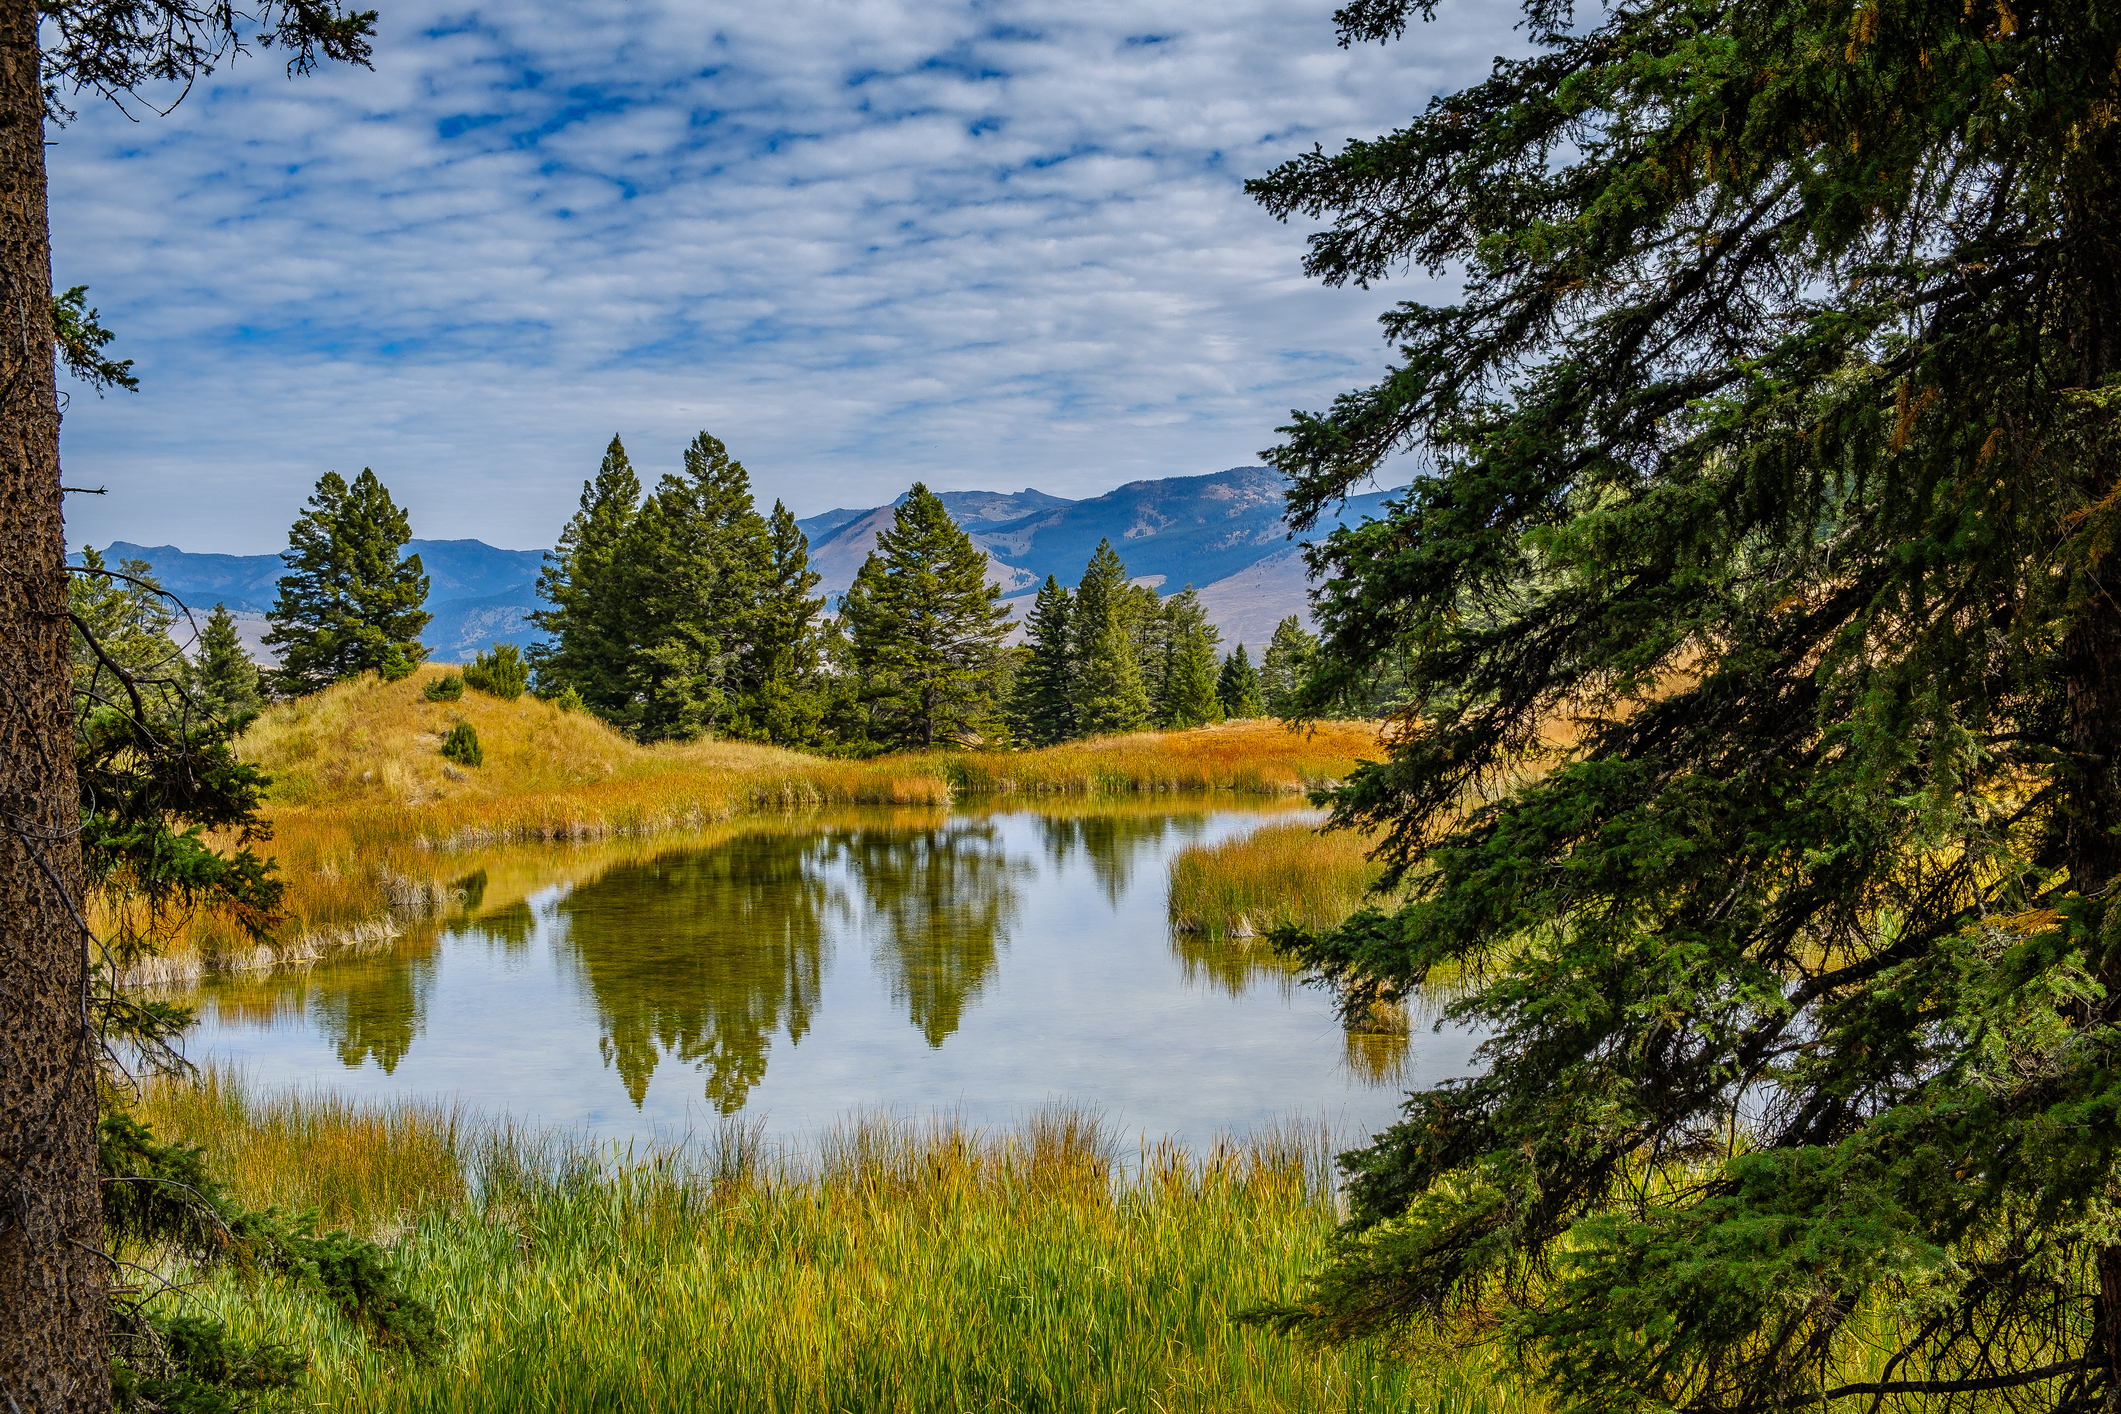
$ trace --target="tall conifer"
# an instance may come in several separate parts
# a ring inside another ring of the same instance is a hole
[[[262,705],[263,695],[260,668],[250,657],[236,631],[234,620],[223,604],[217,603],[202,631],[195,680],[204,707],[230,724],[250,715]]]
[[[1217,692],[1217,645],[1221,639],[1191,585],[1163,602],[1164,648],[1163,694],[1158,721],[1168,727],[1181,730],[1223,720],[1226,714]]]
[[[816,618],[825,601],[811,596],[821,577],[810,568],[807,539],[790,511],[777,500],[768,523],[771,564],[759,609],[751,655],[758,668],[736,711],[738,732],[783,745],[803,745],[817,740],[824,708],[819,681],[820,645]]]
[[[1070,592],[1050,573],[1035,598],[1026,633],[1028,657],[1016,676],[1014,714],[1031,745],[1048,746],[1075,736],[1075,716],[1071,693],[1071,621],[1074,602]]]
[[[1279,622],[1263,655],[1260,670],[1261,698],[1267,714],[1279,718],[1290,718],[1299,712],[1299,694],[1308,676],[1317,645],[1316,637],[1304,629],[1298,616],[1292,614]]]
[[[1087,564],[1075,595],[1073,689],[1076,730],[1083,735],[1140,731],[1150,725],[1154,717],[1139,655],[1135,623],[1140,606],[1126,568],[1108,540],[1102,540]]]
[[[551,696],[571,686],[594,714],[629,728],[637,723],[636,685],[629,670],[638,623],[622,553],[640,504],[641,487],[619,436],[613,436],[594,479],[584,482],[577,510],[546,559],[538,581],[538,594],[553,607],[531,613],[530,620],[550,636],[549,642],[534,647],[529,655],[541,692]]]
[[[1410,1096],[1403,1121],[1348,1159],[1350,1231],[1289,1323],[1333,1339],[1502,1332],[1558,1410],[2108,1410],[2121,1385],[2121,541],[2121,6],[2089,2],[1570,6],[1526,4],[1525,50],[1383,139],[1300,156],[1252,188],[1275,212],[1318,218],[1308,268],[1333,283],[1454,270],[1466,287],[1440,306],[1399,303],[1383,321],[1400,355],[1384,379],[1284,428],[1291,522],[1303,529],[1408,448],[1423,466],[1382,519],[1331,533],[1314,557],[1325,648],[1303,696],[1320,705],[1393,669],[1399,729],[1336,796],[1336,821],[1374,831],[1401,902],[1320,938],[1282,940],[1357,1006],[1451,975],[1453,1016],[1487,1041],[1461,1078]],[[1435,9],[1409,0],[1366,0],[1338,12],[1345,43],[1388,41]]]
[[[857,659],[872,686],[871,736],[881,745],[925,748],[990,737],[1002,726],[995,698],[1001,674],[1001,642],[1008,630],[1009,612],[986,577],[987,557],[951,519],[939,499],[916,482],[840,606]]]
[[[432,617],[423,608],[429,585],[417,555],[400,556],[410,536],[409,520],[370,468],[349,484],[334,471],[323,475],[289,534],[289,549],[281,554],[288,572],[281,577],[265,643],[280,652],[276,682],[289,693],[311,693],[345,677],[425,660],[428,651],[417,639]]]
[[[765,591],[775,571],[770,529],[756,509],[747,472],[719,440],[702,431],[684,453],[684,473],[664,476],[637,518],[625,545],[625,593],[637,632],[632,667],[640,714],[637,730],[643,740],[689,739],[729,727],[761,684],[763,668],[756,651]]]
[[[1251,662],[1245,644],[1239,643],[1233,652],[1225,658],[1217,679],[1216,692],[1226,715],[1233,719],[1247,719],[1262,716],[1265,710],[1261,699],[1259,675]]]

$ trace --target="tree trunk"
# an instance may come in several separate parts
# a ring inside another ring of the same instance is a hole
[[[37,21],[33,0],[0,0],[0,363],[0,826],[0,1166],[0,1410],[29,1414],[106,1409],[109,1397],[106,1278],[95,1155],[95,1054],[86,984],[87,939],[77,919],[82,894],[72,730],[58,435]]]

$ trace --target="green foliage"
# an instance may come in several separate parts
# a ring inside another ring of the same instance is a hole
[[[1930,1400],[2089,1412],[2112,1403],[2121,1333],[2121,1245],[2114,1232],[2121,989],[2121,696],[2116,413],[2121,413],[2121,10],[2091,3],[1990,7],[1937,3],[1693,7],[1527,8],[1530,49],[1385,139],[1300,156],[1251,188],[1274,212],[1325,218],[1307,265],[1326,281],[1368,283],[1410,266],[1464,272],[1464,296],[1446,308],[1401,303],[1383,321],[1401,356],[1382,382],[1292,423],[1276,452],[1299,529],[1406,448],[1425,462],[1382,521],[1334,531],[1312,554],[1324,644],[1295,706],[1317,713],[1395,673],[1402,729],[1333,799],[1336,823],[1377,828],[1406,905],[1279,941],[1357,1005],[1405,994],[1441,968],[1468,981],[1450,1015],[1487,1036],[1476,1076],[1412,1095],[1403,1122],[1347,1159],[1352,1225],[1331,1267],[1280,1319],[1321,1338],[1501,1330],[1567,1409],[1711,1411]],[[1423,6],[1364,0],[1339,13],[1347,42],[1393,39]]]
[[[1166,649],[1161,723],[1168,727],[1182,730],[1223,720],[1226,714],[1218,695],[1216,647],[1221,635],[1210,623],[1191,585],[1165,601],[1163,609]]]
[[[586,702],[578,691],[571,684],[561,688],[558,692],[547,699],[562,712],[575,713],[587,710]]]
[[[1012,717],[1021,735],[1033,746],[1048,746],[1075,736],[1074,706],[1070,698],[1073,596],[1050,574],[1037,594],[1027,624],[1027,657],[1015,675],[1012,697]]]
[[[132,360],[114,361],[103,356],[102,350],[116,337],[100,325],[98,311],[86,306],[87,286],[81,284],[51,298],[51,308],[55,342],[60,362],[71,374],[101,392],[112,386],[137,391],[138,379],[131,374]]]
[[[365,469],[351,485],[333,471],[320,479],[305,511],[290,530],[290,548],[282,555],[289,572],[280,578],[266,642],[281,653],[276,682],[289,694],[307,693],[368,670],[402,677],[427,656],[417,637],[432,617],[421,608],[429,585],[417,555],[399,557],[410,536],[409,522],[371,470]]]
[[[495,643],[490,650],[476,655],[474,662],[462,670],[462,681],[465,686],[485,694],[509,701],[519,698],[528,686],[529,670],[514,644]]]
[[[422,691],[423,700],[430,702],[447,702],[461,700],[466,686],[466,678],[457,671],[449,671],[428,681]]]
[[[1215,691],[1226,716],[1235,719],[1255,718],[1264,715],[1259,675],[1251,663],[1245,646],[1241,643],[1224,660],[1217,678]]]
[[[446,759],[466,767],[478,767],[483,765],[483,753],[475,728],[468,722],[457,722],[442,741],[441,753]]]
[[[620,439],[614,435],[594,480],[583,485],[579,508],[562,533],[539,578],[538,592],[553,608],[532,613],[529,619],[551,636],[551,642],[532,647],[530,658],[542,691],[548,696],[562,689],[573,689],[594,713],[612,722],[629,725],[635,709],[631,658],[634,642],[634,606],[627,593],[623,548],[637,514],[641,488]]]
[[[262,706],[264,693],[261,671],[243,646],[225,605],[217,603],[202,633],[196,675],[197,692],[202,708],[232,725],[248,719]]]
[[[840,605],[869,714],[869,739],[888,747],[928,748],[989,740],[1003,729],[996,702],[1003,672],[1001,641],[1008,629],[1009,611],[999,603],[999,589],[986,580],[987,557],[951,519],[939,500],[916,482]]]
[[[380,1246],[341,1231],[318,1231],[314,1214],[249,1209],[221,1192],[197,1147],[160,1142],[146,1125],[126,1112],[106,1110],[98,1124],[98,1156],[106,1234],[119,1250],[180,1255],[199,1265],[228,1265],[244,1273],[270,1274],[318,1298],[364,1330],[375,1344],[424,1360],[438,1355],[444,1342],[432,1307],[409,1290],[403,1272]],[[230,1411],[253,1407],[256,1397],[295,1386],[309,1363],[300,1352],[268,1345],[243,1345],[218,1321],[191,1315],[165,1316],[154,1309],[151,1296],[136,1301],[121,1295],[114,1307],[116,1408],[141,1410]]]
[[[1142,671],[1134,620],[1139,608],[1125,566],[1107,541],[1101,540],[1086,567],[1076,592],[1073,617],[1072,691],[1076,728],[1081,735],[1095,735],[1139,731],[1152,724],[1154,709]]]
[[[1307,681],[1318,649],[1317,637],[1305,630],[1299,617],[1292,614],[1278,624],[1260,664],[1260,697],[1267,715],[1287,719],[1299,715],[1302,689]]]

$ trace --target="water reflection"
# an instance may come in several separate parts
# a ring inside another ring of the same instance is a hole
[[[958,1030],[965,1012],[994,973],[1018,908],[1021,888],[1037,871],[1028,861],[1010,859],[1001,834],[991,822],[957,821],[920,833],[860,831],[845,838],[846,857],[866,903],[876,938],[876,959],[895,1001],[933,1049]]]
[[[384,968],[334,969],[316,984],[307,1000],[318,1030],[330,1042],[343,1064],[354,1069],[372,1058],[386,1074],[394,1072],[422,1030],[435,971],[432,943],[398,965]]]
[[[1191,837],[1199,832],[1199,818],[1174,818],[1171,814],[1113,811],[1041,816],[1038,822],[1044,850],[1056,868],[1064,868],[1078,852],[1090,866],[1109,903],[1116,905],[1133,884],[1138,861],[1148,857],[1160,861],[1160,847],[1169,836]]]
[[[572,956],[597,1010],[604,1063],[616,1069],[636,1109],[644,1102],[650,1076],[666,1054],[704,1075],[704,1096],[720,1113],[735,1113],[764,1075],[771,1040],[783,1032],[794,1045],[809,1031],[826,962],[826,920],[842,903],[837,890],[813,865],[830,840],[763,831],[705,850],[678,850],[646,862],[620,865],[564,895],[555,909],[563,949]]]
[[[1146,1132],[1208,1134],[1315,1104],[1329,1104],[1361,1126],[1389,1122],[1395,1092],[1455,1052],[1399,1034],[1345,1035],[1325,996],[1299,984],[1262,941],[1171,936],[1164,885],[1170,862],[1185,844],[1255,828],[1257,815],[1143,803],[1055,803],[1011,811],[847,811],[728,823],[689,837],[571,847],[510,846],[462,858],[445,884],[458,906],[381,953],[209,982],[195,1049],[268,1079],[382,1094],[455,1094],[476,1107],[635,1137],[683,1132],[713,1112],[751,1111],[782,1129],[826,1122],[857,1105],[948,1106],[996,1123],[1060,1093],[1100,1104]]]

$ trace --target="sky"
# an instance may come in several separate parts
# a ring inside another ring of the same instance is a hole
[[[763,504],[782,499],[798,514],[887,503],[911,484],[1093,496],[1128,481],[1256,464],[1291,408],[1318,408],[1386,366],[1375,317],[1394,298],[1448,299],[1453,292],[1417,274],[1380,289],[1327,289],[1301,275],[1305,225],[1275,223],[1241,187],[1299,151],[1387,131],[1521,47],[1515,7],[1461,0],[1393,46],[1338,49],[1328,0],[977,0],[777,0],[770,4],[528,0],[482,9],[382,0],[374,67],[288,79],[270,50],[222,67],[165,116],[79,97],[77,120],[48,134],[55,287],[85,285],[142,388],[99,396],[62,376],[65,480],[109,493],[68,497],[68,539],[251,554],[277,551],[317,476],[374,467],[424,538],[476,538],[515,549],[551,545],[615,432],[646,481],[672,468],[696,431],[711,430],[748,467]]]

